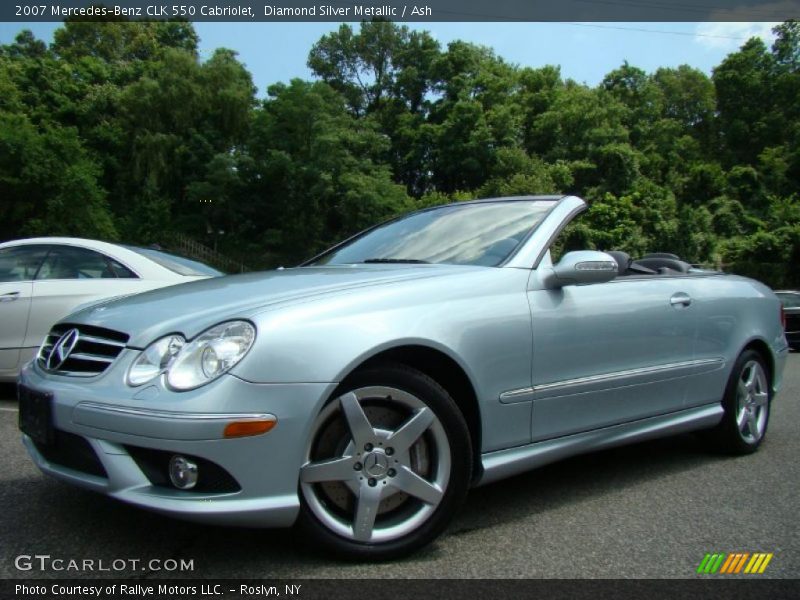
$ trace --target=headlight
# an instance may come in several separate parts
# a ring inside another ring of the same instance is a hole
[[[154,379],[166,370],[185,344],[185,339],[179,335],[169,335],[149,345],[136,359],[128,370],[127,383],[132,386],[142,385]]]
[[[183,347],[167,369],[167,381],[170,387],[177,390],[187,390],[199,387],[215,379],[236,365],[246,354],[252,346],[256,332],[253,325],[245,321],[230,321],[215,326],[207,330]]]

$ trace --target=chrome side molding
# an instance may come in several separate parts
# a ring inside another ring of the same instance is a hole
[[[606,382],[615,383],[619,380],[620,385],[627,385],[631,383],[623,380],[635,377],[668,373],[672,371],[687,369],[698,369],[701,373],[700,367],[709,367],[709,371],[724,366],[726,360],[722,357],[678,362],[613,372],[547,383],[541,384],[535,386],[511,390],[501,393],[499,398],[501,403],[512,403],[533,400],[538,393],[555,392],[562,389],[568,394],[569,388]],[[689,375],[697,373],[686,373],[681,375]]]

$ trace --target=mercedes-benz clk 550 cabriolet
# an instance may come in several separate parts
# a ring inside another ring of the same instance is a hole
[[[757,449],[766,435],[771,400],[779,388],[787,350],[778,298],[765,286],[751,279],[693,268],[673,255],[657,254],[633,260],[623,252],[573,251],[560,255],[559,232],[586,207],[579,197],[556,196],[477,200],[421,210],[366,230],[295,268],[197,281],[88,307],[57,323],[19,378],[20,424],[25,445],[42,472],[146,509],[204,522],[261,527],[300,525],[313,539],[342,556],[376,560],[405,554],[433,540],[445,528],[470,487],[493,482],[571,455],[680,432],[700,431],[719,448],[744,455]]]

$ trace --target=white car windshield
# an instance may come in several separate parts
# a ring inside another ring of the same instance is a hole
[[[138,253],[150,259],[160,265],[180,275],[187,276],[217,276],[224,275],[224,273],[205,264],[200,262],[154,249],[127,245],[123,245],[123,247]]]

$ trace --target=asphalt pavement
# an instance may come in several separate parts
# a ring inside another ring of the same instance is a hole
[[[766,552],[775,554],[762,577],[796,578],[800,573],[800,354],[793,353],[786,364],[784,388],[774,402],[767,438],[758,453],[740,458],[711,453],[695,436],[685,435],[581,456],[473,491],[443,537],[413,557],[380,566],[339,562],[310,546],[293,530],[255,530],[203,526],[156,515],[46,478],[32,465],[20,441],[13,387],[0,387],[0,577],[75,577],[81,574],[51,569],[22,571],[15,566],[18,556],[50,555],[49,561],[91,560],[108,568],[132,560],[122,571],[83,573],[87,576],[241,578],[369,578],[404,577],[427,578],[692,578],[704,555],[711,552]],[[193,561],[193,571],[181,573],[153,570],[159,565],[174,565],[168,559]]]

